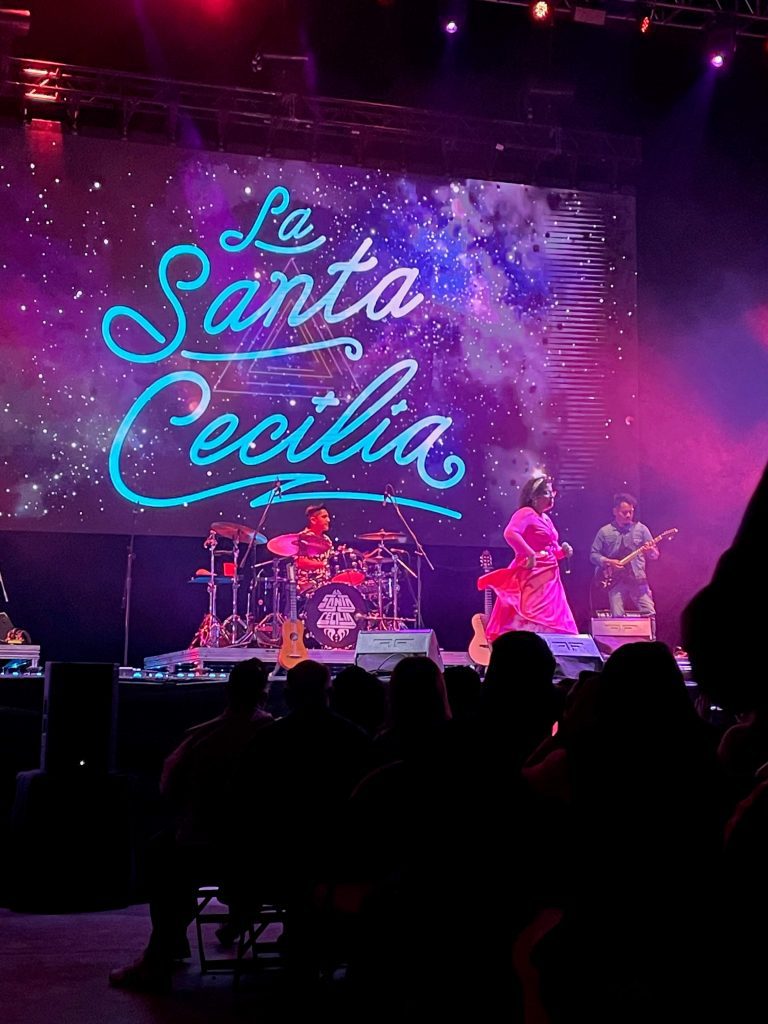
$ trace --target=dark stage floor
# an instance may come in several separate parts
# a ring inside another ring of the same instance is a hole
[[[147,907],[135,906],[120,910],[64,915],[27,915],[0,909],[0,927],[3,937],[0,971],[4,1024],[136,1024],[209,1024],[212,1020],[219,1024],[251,1018],[269,1022],[292,1019],[297,1009],[279,976],[245,978],[238,993],[233,992],[231,974],[200,974],[194,940],[192,959],[175,976],[172,994],[159,996],[124,992],[108,987],[108,971],[133,959],[144,946],[150,929]]]

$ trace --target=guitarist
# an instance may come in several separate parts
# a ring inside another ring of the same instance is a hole
[[[637,501],[630,493],[618,493],[613,500],[613,520],[598,530],[591,548],[590,560],[596,567],[596,579],[608,583],[607,594],[611,616],[622,617],[628,601],[639,612],[650,617],[652,635],[655,639],[655,605],[646,574],[646,559],[655,560],[659,558],[659,551],[647,526],[634,519]],[[641,548],[640,553],[623,567],[620,563],[622,559]]]

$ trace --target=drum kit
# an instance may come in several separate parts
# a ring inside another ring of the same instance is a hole
[[[327,536],[308,533],[283,534],[268,540],[259,530],[241,524],[221,522],[212,524],[204,545],[209,554],[209,569],[200,569],[190,582],[207,585],[208,609],[190,645],[212,647],[238,646],[280,647],[281,628],[293,604],[298,608],[298,618],[303,621],[309,646],[330,649],[354,649],[361,630],[395,630],[408,628],[417,618],[402,616],[402,580],[418,576],[410,564],[410,551],[400,546],[408,542],[404,534],[382,530],[358,535],[356,539],[374,544],[367,552],[344,545],[330,548]],[[217,616],[218,592],[222,587],[231,587],[231,612],[223,621]],[[272,557],[265,561],[248,560],[255,546],[264,544]],[[241,617],[239,592],[246,588],[245,614]],[[310,569],[301,568],[309,561]]]

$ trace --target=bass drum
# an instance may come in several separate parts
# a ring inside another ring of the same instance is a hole
[[[366,624],[367,607],[365,599],[356,587],[343,583],[330,583],[318,588],[307,602],[304,614],[306,628],[321,647],[329,649],[350,649],[356,646],[358,633]]]

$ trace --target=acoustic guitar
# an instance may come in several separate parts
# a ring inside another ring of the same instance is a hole
[[[663,539],[670,539],[680,531],[676,527],[663,532],[619,560],[619,567],[607,566],[601,570],[602,576],[599,581],[601,587],[608,589],[616,583],[616,574],[621,572],[627,565],[639,555],[653,546]]]
[[[297,607],[297,587],[295,565],[291,560],[287,567],[289,602],[289,617],[282,624],[282,642],[278,654],[278,663],[287,670],[308,658],[308,652],[303,640],[305,628],[304,623],[298,618]]]
[[[471,622],[473,630],[473,636],[468,648],[468,654],[474,664],[487,667],[490,659],[490,647],[486,635],[486,626],[492,610],[493,598],[493,590],[489,587],[484,590],[484,612],[473,615]],[[488,550],[484,550],[480,557],[480,565],[485,575],[493,569],[492,556]]]

